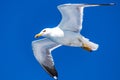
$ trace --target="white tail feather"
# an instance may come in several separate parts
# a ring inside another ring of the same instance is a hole
[[[94,51],[98,49],[99,45],[93,42],[89,41],[90,40],[84,37],[83,38],[83,43],[84,43],[89,47],[90,47],[92,51]]]
[[[87,43],[90,48],[94,51],[98,49],[99,45],[95,43],[89,41],[88,43]]]

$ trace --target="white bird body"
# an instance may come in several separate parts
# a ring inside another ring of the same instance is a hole
[[[80,40],[82,36],[80,36],[80,34],[74,32],[68,31],[63,31],[58,27],[56,28],[52,28],[53,31],[52,32],[48,37],[48,39],[49,39],[59,44],[68,46],[81,47],[82,46],[82,42]],[[54,30],[55,30],[55,31],[54,32]],[[56,33],[56,31],[57,31],[57,32]],[[57,34],[58,34],[58,35],[57,36]]]
[[[92,42],[88,39],[81,35],[80,32],[82,28],[83,16],[83,11],[84,7],[102,6],[114,5],[115,4],[112,3],[108,4],[65,4],[58,6],[58,8],[62,15],[62,19],[60,23],[57,27],[53,28],[47,28],[43,29],[40,33],[35,36],[36,38],[40,36],[42,36],[46,37],[46,38],[38,40],[33,41],[32,44],[33,50],[35,57],[41,65],[46,71],[47,72],[56,80],[57,80],[58,75],[54,65],[54,63],[51,53],[51,51],[60,46],[64,45],[66,46],[81,47],[86,50],[90,51],[94,51],[97,50],[98,46],[98,44]]]

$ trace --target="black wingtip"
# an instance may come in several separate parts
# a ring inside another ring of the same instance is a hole
[[[58,80],[57,77],[58,79],[58,74],[56,68],[55,70],[55,66],[54,66],[51,68],[42,64],[42,66],[48,74],[56,80]]]

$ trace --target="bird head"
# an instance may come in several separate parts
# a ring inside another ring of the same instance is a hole
[[[50,32],[51,31],[50,28],[46,28],[44,29],[39,33],[35,35],[35,38],[40,38],[38,37],[42,36],[46,37]]]

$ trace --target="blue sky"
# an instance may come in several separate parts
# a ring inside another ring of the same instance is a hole
[[[120,1],[118,0],[90,0],[92,1],[86,0],[42,0],[1,0],[0,3],[0,45],[1,43],[0,50],[0,80],[53,80],[41,67],[34,57],[33,54],[31,46],[31,42],[37,39],[34,39],[34,35],[44,28],[47,27],[54,27],[59,23],[61,19],[61,15],[57,9],[57,5],[59,5],[65,3],[109,3],[114,2],[118,5],[114,6],[102,7],[97,7],[85,8],[84,17],[83,29],[81,33],[92,41],[93,41],[99,44],[100,46],[98,50],[94,52],[90,53],[80,48],[68,47],[62,46],[64,47],[57,48],[54,52],[53,50],[52,54],[54,58],[56,68],[59,74],[59,80],[113,80],[120,80],[119,73],[120,75],[120,52],[119,47],[120,43],[119,42],[120,18]]]

